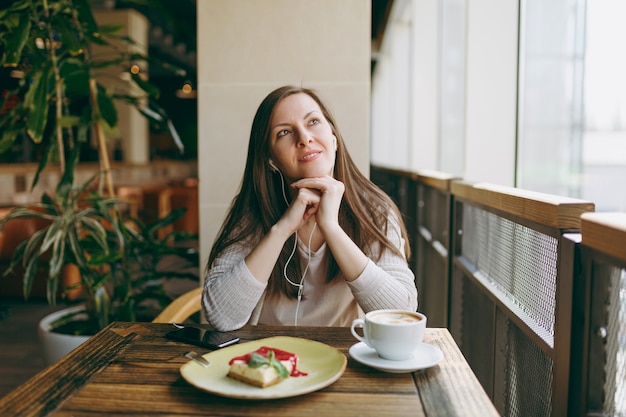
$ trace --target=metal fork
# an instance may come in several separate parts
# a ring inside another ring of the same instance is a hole
[[[193,360],[197,363],[206,368],[210,367],[210,362],[206,360],[203,356],[194,351],[189,351],[183,355],[189,359]]]

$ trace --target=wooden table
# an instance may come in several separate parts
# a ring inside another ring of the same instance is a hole
[[[348,350],[356,341],[346,327],[298,327],[248,326],[235,332],[243,342],[271,336],[292,336],[316,340],[337,348],[348,357],[347,368],[339,380],[319,391],[296,397],[268,400],[246,400],[225,398],[209,394],[190,385],[180,375],[179,368],[189,360],[182,355],[190,349],[205,353],[201,348],[166,339],[165,334],[173,328],[169,324],[115,322],[110,325],[58,362],[42,371],[0,400],[0,416],[54,415],[59,416],[91,416],[128,414],[145,415],[261,416],[280,415],[327,417],[336,416],[494,416],[498,413],[468,365],[447,329],[427,328],[426,341],[442,350],[445,359],[434,367],[412,373],[395,374],[382,372],[363,365],[349,357]]]

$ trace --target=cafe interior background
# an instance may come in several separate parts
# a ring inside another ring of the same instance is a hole
[[[620,185],[626,180],[626,89],[624,78],[626,59],[616,43],[625,29],[619,23],[626,7],[621,1],[558,0],[547,5],[538,0],[497,2],[383,0],[307,2],[268,0],[150,2],[149,6],[137,1],[95,1],[96,15],[106,15],[109,10],[132,10],[130,15],[119,16],[145,39],[148,54],[176,64],[187,71],[184,76],[153,68],[148,71],[150,80],[161,90],[159,102],[171,118],[186,149],[179,153],[168,132],[152,128],[136,114],[120,130],[120,138],[109,138],[112,159],[130,168],[115,184],[135,186],[193,177],[199,178],[200,242],[204,258],[241,179],[251,116],[264,94],[279,84],[292,83],[319,89],[337,113],[352,153],[361,169],[368,173],[370,164],[406,170],[434,169],[473,181],[490,181],[499,184],[594,201],[597,211],[626,211],[626,193]],[[47,182],[31,192],[32,166],[39,158],[26,138],[0,157],[0,206],[37,201]],[[2,69],[2,84],[16,82],[9,70]],[[125,150],[126,143],[141,143]]]
[[[125,10],[123,19],[144,35],[148,53],[176,63],[188,72],[184,77],[149,69],[149,79],[161,89],[160,104],[167,110],[185,146],[185,153],[178,152],[167,132],[136,124],[132,117],[119,132],[144,145],[138,149],[124,149],[125,138],[111,138],[111,153],[115,166],[125,173],[116,185],[146,186],[189,178],[198,180],[197,222],[202,270],[212,242],[241,180],[251,119],[259,102],[272,88],[290,83],[318,89],[334,110],[351,154],[366,174],[372,165],[404,170],[438,170],[472,181],[482,181],[593,201],[597,211],[626,211],[626,93],[626,57],[617,40],[624,39],[626,6],[621,0],[522,0],[518,1],[316,0],[181,0],[148,2],[103,1],[95,7],[96,15]],[[31,191],[29,186],[38,155],[26,139],[0,159],[0,205],[9,206],[37,200],[47,184],[44,177],[38,189]],[[15,82],[10,71],[2,70],[0,86]]]

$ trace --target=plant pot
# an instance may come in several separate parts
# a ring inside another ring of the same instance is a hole
[[[46,365],[50,365],[70,352],[75,348],[87,340],[91,336],[82,336],[62,334],[52,331],[51,323],[60,318],[68,314],[84,310],[84,306],[79,305],[67,308],[50,314],[41,319],[39,323],[38,330],[39,338],[43,347],[44,357]],[[87,314],[78,314],[74,317],[78,320],[87,318]]]

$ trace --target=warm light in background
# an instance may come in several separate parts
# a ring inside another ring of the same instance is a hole
[[[197,97],[197,93],[194,89],[192,83],[189,81],[185,81],[181,87],[176,91],[176,97],[184,99],[192,98],[196,98]]]

